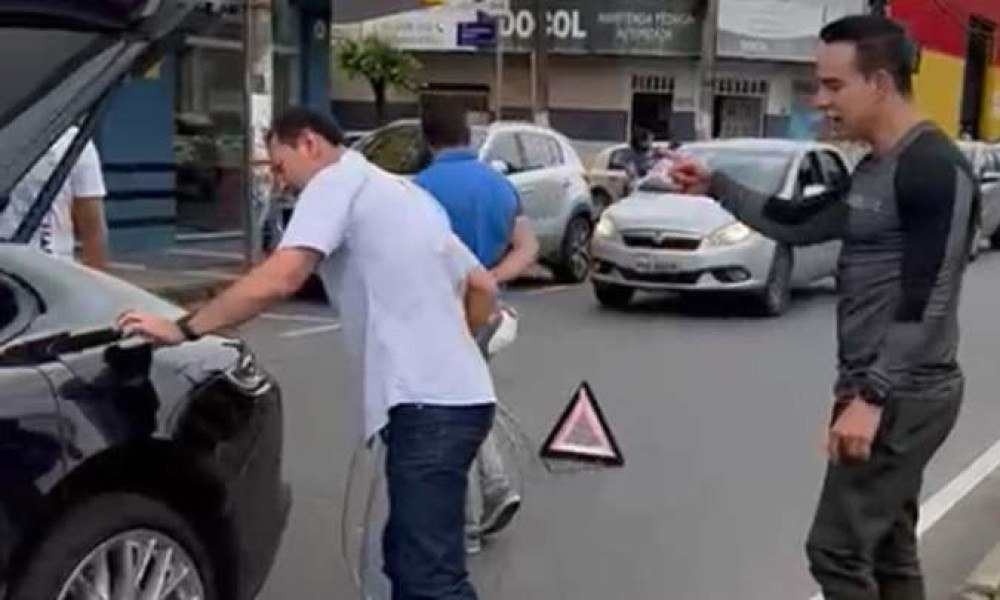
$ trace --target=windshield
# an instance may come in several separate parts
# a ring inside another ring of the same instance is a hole
[[[744,186],[761,193],[771,195],[779,192],[784,184],[792,159],[791,153],[787,151],[743,148],[695,147],[688,148],[682,147],[680,152],[700,158],[713,170],[722,172]]]

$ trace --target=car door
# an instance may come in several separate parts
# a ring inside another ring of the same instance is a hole
[[[14,551],[34,522],[32,516],[45,509],[45,496],[63,475],[65,466],[63,426],[52,386],[38,368],[35,360],[16,352],[22,333],[40,311],[38,300],[18,282],[5,274],[0,274],[0,591],[4,587],[3,575]]]
[[[850,174],[845,159],[830,150],[821,150],[817,154],[825,185],[830,189],[845,188],[850,185]],[[834,240],[816,245],[817,255],[817,270],[816,277],[821,278],[836,274],[842,244],[842,240]]]
[[[538,191],[533,176],[526,168],[524,153],[520,140],[515,131],[500,131],[491,137],[487,142],[481,154],[483,161],[491,165],[501,164],[506,173],[507,178],[517,190],[524,213],[532,222],[536,222],[541,216],[538,211],[541,205],[537,198]]]
[[[565,215],[567,211],[567,190],[570,184],[568,177],[564,170],[564,159],[555,139],[540,133],[529,131],[518,133],[525,155],[525,180],[532,191],[533,205],[528,213],[533,216],[536,233],[543,248],[543,254],[548,254],[555,250],[561,242],[565,228]]]
[[[988,237],[995,233],[1000,226],[1000,151],[988,151],[986,153],[986,162],[980,175],[982,190],[982,203],[983,227],[984,235]]]
[[[810,283],[833,272],[823,272],[827,266],[830,249],[826,244],[807,245],[794,248],[794,271],[793,276],[796,284],[801,285]],[[806,190],[811,186],[826,186],[818,154],[814,151],[808,151],[802,157],[795,175],[794,195],[797,201],[801,201]]]

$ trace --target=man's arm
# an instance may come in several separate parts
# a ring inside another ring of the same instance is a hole
[[[81,243],[81,261],[86,265],[94,269],[105,270],[107,266],[108,255],[107,227],[103,205],[104,197],[74,197],[71,209],[71,216],[75,238]]]
[[[498,290],[495,278],[487,271],[481,268],[476,268],[470,272],[466,280],[465,303],[466,318],[471,332],[474,332],[488,324],[496,308],[496,301]]]
[[[187,324],[191,331],[198,336],[220,331],[244,323],[276,303],[293,295],[303,284],[324,256],[319,251],[305,248],[283,248],[278,250],[264,262],[198,311],[189,319]],[[127,335],[138,334],[158,343],[177,344],[184,342],[186,338],[177,323],[151,314],[129,312],[119,318],[118,325]]]
[[[698,160],[675,153],[670,157],[675,161],[670,174],[686,193],[705,195],[712,197],[726,210],[755,230],[777,241],[793,245],[809,245],[841,238],[845,233],[849,208],[846,202],[847,189],[831,190],[819,197],[795,203],[775,196],[761,193],[743,186],[721,172],[712,172]]]
[[[900,296],[893,320],[881,337],[870,365],[841,373],[837,389],[870,397],[877,401],[887,399],[898,384],[895,375],[920,362],[922,352],[940,341],[943,328],[952,316],[960,289],[957,281],[967,260],[971,230],[971,221],[976,213],[978,193],[975,182],[956,157],[950,156],[933,136],[916,141],[900,158],[895,185],[899,213],[904,239]]]
[[[511,248],[498,265],[493,268],[491,272],[497,283],[503,284],[516,279],[522,275],[536,263],[539,250],[539,243],[528,218],[524,216],[518,216],[515,221],[511,243]]]

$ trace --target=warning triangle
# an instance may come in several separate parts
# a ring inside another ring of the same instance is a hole
[[[619,448],[590,387],[587,382],[582,382],[574,394],[568,406],[559,419],[543,445],[541,452],[542,458],[572,459],[618,466],[624,465],[624,458]]]

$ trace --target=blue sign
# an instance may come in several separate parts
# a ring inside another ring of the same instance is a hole
[[[459,22],[457,30],[457,44],[460,46],[471,46],[475,47],[492,45],[496,43],[497,35],[497,28],[495,22]]]

